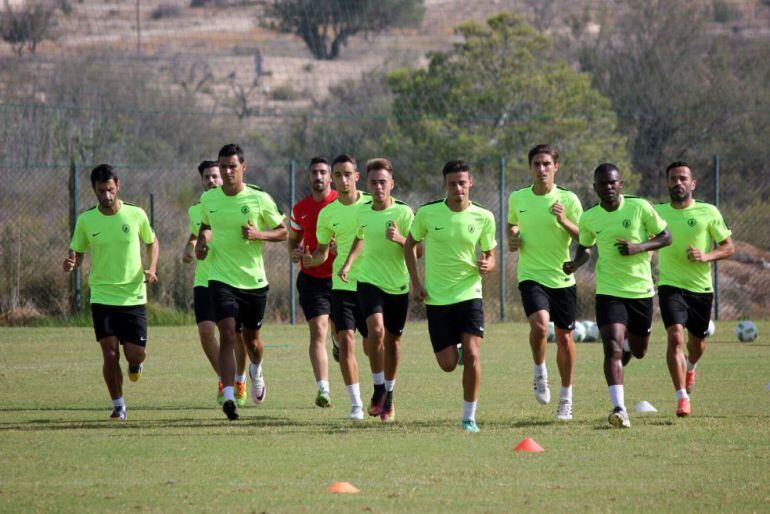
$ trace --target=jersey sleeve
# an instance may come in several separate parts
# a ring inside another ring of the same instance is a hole
[[[413,211],[410,207],[406,206],[399,221],[398,226],[399,232],[403,235],[408,234],[414,221],[415,215]]]
[[[78,253],[85,253],[88,249],[90,245],[87,235],[87,231],[82,216],[78,216],[70,245],[70,249],[71,249]]]
[[[483,226],[482,227],[479,243],[480,249],[485,252],[497,247],[496,232],[496,225],[494,215],[490,212],[486,212]]]
[[[319,244],[329,244],[334,234],[330,225],[329,212],[325,206],[320,212],[318,217],[316,231],[316,238]]]
[[[718,209],[713,208],[708,227],[709,233],[711,237],[715,242],[720,243],[724,241],[733,234],[732,233]]]
[[[290,220],[290,227],[294,232],[301,233],[303,232],[303,227],[299,224],[298,219],[300,218],[298,210],[298,205],[300,204],[295,204],[291,211]]]
[[[652,204],[647,201],[642,201],[643,206],[642,221],[646,230],[648,235],[657,235],[667,228],[667,224],[660,215],[654,208]]]
[[[425,210],[418,209],[411,226],[410,230],[413,240],[417,242],[422,241],[426,233]]]
[[[579,244],[587,248],[594,246],[596,243],[596,235],[593,229],[589,225],[588,221],[585,216],[581,216],[579,223]]]
[[[516,207],[516,201],[514,191],[509,195],[508,204],[508,223],[512,225],[518,225],[518,217]]]
[[[567,218],[574,223],[578,224],[581,217],[583,213],[583,209],[579,199],[576,195],[572,194],[569,197],[569,203],[565,206],[566,210]]]
[[[364,205],[371,205],[369,204],[364,204],[355,211],[356,223],[355,221],[356,228],[356,233],[355,238],[363,240],[364,238],[364,228],[362,225],[362,218],[361,213]]]
[[[194,217],[195,206],[191,206],[188,210],[188,230],[190,234],[197,237],[198,233],[198,226],[196,222],[195,215]]]
[[[278,207],[272,197],[268,194],[264,194],[261,204],[260,217],[265,227],[269,229],[273,229],[282,223],[285,216]]]
[[[139,232],[140,240],[146,244],[152,244],[155,240],[155,235],[148,218],[144,210],[139,210]]]
[[[208,215],[209,211],[207,203],[205,199],[207,195],[205,194],[201,196],[200,205],[201,205],[200,210],[201,224],[210,226],[210,223]]]

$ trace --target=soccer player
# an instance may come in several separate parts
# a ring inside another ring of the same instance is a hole
[[[368,333],[366,323],[360,309],[356,278],[361,260],[355,263],[347,273],[347,283],[339,277],[338,273],[346,259],[357,231],[357,211],[362,205],[371,203],[371,198],[368,194],[358,191],[356,184],[360,177],[355,159],[351,155],[341,154],[332,161],[332,180],[339,197],[319,212],[316,231],[317,243],[315,251],[309,255],[305,252],[302,256],[303,268],[310,269],[323,263],[329,258],[331,243],[336,243],[337,252],[333,260],[331,315],[339,348],[339,361],[341,373],[349,396],[351,407],[347,418],[356,421],[364,419],[363,403],[361,399],[357,359],[355,355],[355,333],[357,329],[364,339],[364,350],[369,352],[366,340]],[[379,375],[373,373],[377,385],[377,376],[381,377],[380,383],[384,389],[384,378],[380,364]]]
[[[103,353],[103,376],[113,403],[112,419],[124,421],[127,415],[122,386],[123,376],[120,364],[120,344],[128,365],[128,378],[135,382],[140,379],[146,354],[147,333],[146,312],[146,283],[157,283],[156,273],[159,251],[159,246],[146,214],[142,209],[119,199],[120,181],[114,169],[109,164],[102,164],[91,170],[91,182],[98,204],[78,216],[68,256],[63,263],[63,271],[71,272],[82,264],[85,251],[90,252],[90,272],[89,279],[90,299],[95,335]],[[147,270],[142,268],[141,242],[146,245]]]
[[[239,418],[234,391],[235,358],[233,353],[236,342],[236,320],[240,320],[242,327],[242,337],[251,362],[249,366],[252,400],[259,405],[266,399],[266,388],[262,367],[264,345],[259,337],[266,306],[268,286],[263,263],[262,248],[264,242],[279,242],[287,240],[288,232],[283,223],[284,216],[270,195],[257,187],[243,182],[246,165],[243,150],[238,145],[229,144],[222,147],[218,154],[218,163],[223,179],[222,187],[211,189],[201,196],[201,222],[196,249],[197,260],[205,260],[209,252],[209,244],[213,237],[217,240],[211,256],[208,282],[220,339],[219,358],[219,369],[223,384],[223,411],[231,422]]]
[[[208,279],[209,261],[196,261],[193,292],[194,308],[200,342],[205,354],[218,378],[218,382],[216,398],[220,406],[224,401],[223,386],[219,372],[218,360],[219,346],[215,332],[216,327],[212,303],[208,287]],[[236,369],[235,382],[235,393],[237,406],[245,406],[247,397],[245,372],[247,359],[246,351],[241,339],[240,330],[238,325],[236,334],[237,342],[235,346]],[[183,250],[182,259],[186,264],[195,261],[195,245],[201,222],[201,202],[196,202],[188,209],[189,227],[190,234]],[[222,185],[222,179],[217,163],[213,161],[204,161],[199,164],[198,169],[204,192]]]
[[[446,163],[443,169],[446,198],[425,204],[418,209],[404,247],[404,254],[411,281],[411,294],[414,301],[426,303],[429,333],[438,365],[445,372],[454,371],[461,357],[463,361],[463,411],[461,425],[463,431],[474,433],[479,432],[475,419],[481,372],[479,352],[484,333],[484,317],[482,297],[482,277],[494,269],[496,261],[495,219],[491,212],[470,201],[469,194],[473,184],[469,165],[460,159]],[[417,257],[416,246],[421,240],[425,244],[425,283],[421,282],[416,261]],[[476,254],[477,246],[482,252],[478,260]],[[458,354],[457,344],[461,344],[462,356]]]
[[[375,158],[366,163],[367,186],[373,202],[358,209],[358,230],[349,254],[339,273],[341,280],[348,281],[347,276],[358,255],[362,253],[363,261],[359,271],[357,289],[362,313],[365,318],[369,335],[369,353],[371,370],[378,374],[379,354],[383,353],[384,393],[375,380],[375,389],[369,415],[379,415],[383,422],[393,421],[395,416],[393,394],[400,357],[400,339],[408,316],[409,278],[404,259],[403,246],[415,215],[409,206],[391,196],[394,185],[392,164],[385,158]]]
[[[573,260],[564,263],[563,269],[566,274],[573,273],[590,258],[590,247],[597,245],[599,254],[596,270],[596,317],[604,347],[604,372],[613,408],[608,420],[613,428],[630,428],[630,420],[624,402],[623,367],[632,357],[643,358],[647,349],[651,329],[654,288],[648,252],[670,245],[672,239],[664,221],[648,201],[634,196],[621,194],[623,183],[620,172],[614,164],[602,163],[594,170],[594,189],[601,203],[585,211],[579,222],[579,244]],[[629,350],[624,352],[624,341],[627,337]]]
[[[550,145],[537,145],[529,151],[528,156],[532,185],[512,192],[509,197],[508,222],[508,243],[510,251],[520,253],[517,271],[522,302],[530,327],[529,340],[534,363],[534,396],[540,404],[549,404],[550,394],[545,356],[549,321],[554,320],[557,346],[556,360],[561,380],[561,386],[556,414],[557,420],[568,421],[572,419],[572,383],[575,358],[575,345],[571,334],[575,324],[577,301],[574,275],[563,273],[562,264],[570,258],[569,250],[572,239],[578,240],[578,223],[583,209],[575,194],[555,184],[554,180],[559,168],[559,151]]]
[[[710,262],[726,258],[735,253],[731,233],[718,209],[714,206],[694,199],[692,194],[697,185],[691,167],[685,161],[675,161],[666,168],[666,176],[671,202],[656,205],[655,209],[667,223],[673,239],[672,244],[659,252],[659,269],[658,292],[661,315],[667,332],[668,340],[666,359],[677,397],[676,416],[685,417],[691,414],[690,394],[695,382],[696,367],[705,350],[713,298],[713,292]],[[687,357],[684,352],[685,343],[684,328],[688,329]]]
[[[299,301],[309,326],[310,334],[309,356],[317,384],[316,405],[323,408],[331,406],[328,372],[328,359],[326,349],[326,340],[331,309],[332,273],[333,254],[330,254],[322,264],[316,267],[302,268],[298,273],[296,285],[299,295]],[[296,263],[302,263],[302,254],[311,254],[317,249],[316,229],[319,211],[338,198],[337,192],[331,189],[331,169],[327,160],[321,157],[313,157],[310,162],[308,173],[311,190],[310,194],[293,206],[291,215],[288,248],[291,259]]]

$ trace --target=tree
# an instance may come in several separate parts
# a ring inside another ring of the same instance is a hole
[[[0,35],[4,41],[10,44],[16,54],[21,57],[25,50],[34,53],[39,43],[46,39],[52,39],[51,30],[55,22],[55,13],[56,7],[52,4],[47,4],[43,2],[34,2],[28,3],[18,8],[12,8],[7,0],[4,10],[0,15]]]
[[[350,37],[357,34],[377,34],[391,27],[405,27],[418,25],[424,13],[423,0],[270,0],[265,3],[265,19],[260,20],[262,24],[281,32],[295,34],[301,38],[316,59],[323,60],[332,60],[338,57],[342,46],[346,46]]]
[[[416,167],[434,172],[440,162],[459,157],[478,163],[477,169],[497,169],[497,157],[505,157],[517,170],[527,169],[527,150],[538,143],[553,143],[563,151],[561,182],[579,190],[584,198],[590,197],[591,172],[600,161],[612,161],[627,170],[626,140],[616,132],[617,121],[608,99],[591,88],[589,76],[576,72],[563,62],[552,59],[549,53],[549,40],[518,17],[510,14],[501,14],[488,19],[486,28],[472,21],[459,26],[455,32],[463,39],[449,51],[430,54],[429,68],[417,70],[402,69],[391,74],[390,84],[395,94],[394,111],[398,126],[407,142],[401,141],[391,150],[412,152],[411,161]],[[635,184],[634,175],[624,172],[628,188],[632,190]]]

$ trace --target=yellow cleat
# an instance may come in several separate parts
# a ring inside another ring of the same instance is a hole
[[[143,364],[139,364],[138,366],[129,366],[128,371],[128,375],[129,379],[133,382],[138,382],[141,377],[143,370]]]

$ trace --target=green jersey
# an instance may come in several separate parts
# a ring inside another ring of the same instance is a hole
[[[482,279],[477,266],[476,248],[486,252],[496,247],[496,232],[494,215],[488,210],[474,203],[462,211],[456,212],[447,207],[446,200],[442,199],[422,206],[418,209],[411,230],[412,238],[416,241],[424,241],[425,263],[425,287],[428,296],[425,303],[429,305],[449,305],[472,299],[482,298]]]
[[[409,277],[404,258],[403,246],[387,239],[386,234],[387,229],[395,225],[400,233],[405,236],[409,233],[414,218],[414,214],[411,208],[403,202],[393,199],[391,205],[384,210],[373,210],[373,204],[362,205],[358,211],[358,228],[356,237],[364,241],[363,260],[360,269],[358,280],[371,284],[390,294],[403,294],[409,291]]]
[[[80,253],[90,252],[90,262],[89,283],[91,303],[116,306],[146,305],[146,289],[141,256],[141,243],[150,244],[154,242],[155,237],[146,214],[142,209],[123,201],[118,212],[112,215],[105,215],[95,206],[81,214],[77,219],[70,246],[73,251]]]
[[[713,293],[710,263],[700,262],[691,262],[687,257],[688,246],[692,246],[704,252],[710,251],[713,243],[720,243],[730,237],[731,233],[718,209],[714,206],[704,202],[694,201],[686,208],[676,209],[669,203],[655,205],[655,210],[667,223],[672,236],[672,244],[659,250],[659,285],[668,285],[699,293]]]
[[[207,288],[210,264],[215,245],[212,241],[209,245],[209,254],[205,260],[195,260],[194,287],[202,286]],[[197,202],[188,209],[188,214],[189,222],[188,226],[191,234],[197,237],[201,223],[201,203]]]
[[[562,268],[564,262],[571,260],[569,251],[572,236],[558,222],[556,216],[551,213],[550,209],[557,202],[564,206],[566,217],[577,226],[583,211],[578,197],[573,193],[556,185],[548,193],[541,195],[535,194],[532,186],[512,192],[509,197],[508,208],[508,223],[519,227],[521,242],[517,272],[519,282],[531,280],[550,288],[561,288],[575,285],[574,274],[566,275]]]
[[[340,290],[357,291],[357,282],[360,266],[363,261],[360,256],[353,264],[349,273],[347,283],[339,278],[338,273],[346,260],[357,232],[357,212],[361,205],[371,203],[371,197],[367,193],[359,192],[358,199],[353,204],[345,205],[340,202],[339,198],[322,209],[319,213],[316,230],[317,241],[321,244],[329,244],[334,237],[338,251],[333,262],[332,289]]]
[[[621,255],[614,244],[621,239],[634,243],[641,243],[666,229],[666,224],[648,201],[634,196],[621,195],[619,207],[614,211],[607,211],[599,204],[585,211],[579,222],[579,243],[587,248],[597,244],[599,257],[596,268],[596,293],[626,298],[648,298],[654,296],[654,292],[649,253],[643,252],[628,256]]]
[[[232,196],[226,195],[221,186],[207,191],[201,196],[201,223],[211,226],[212,238],[217,250],[211,255],[207,256],[206,260],[211,259],[208,280],[219,281],[239,289],[258,289],[268,285],[263,263],[262,240],[250,241],[242,236],[242,227],[251,221],[258,230],[272,230],[281,224],[284,216],[270,195],[258,187],[246,184],[242,191]]]

